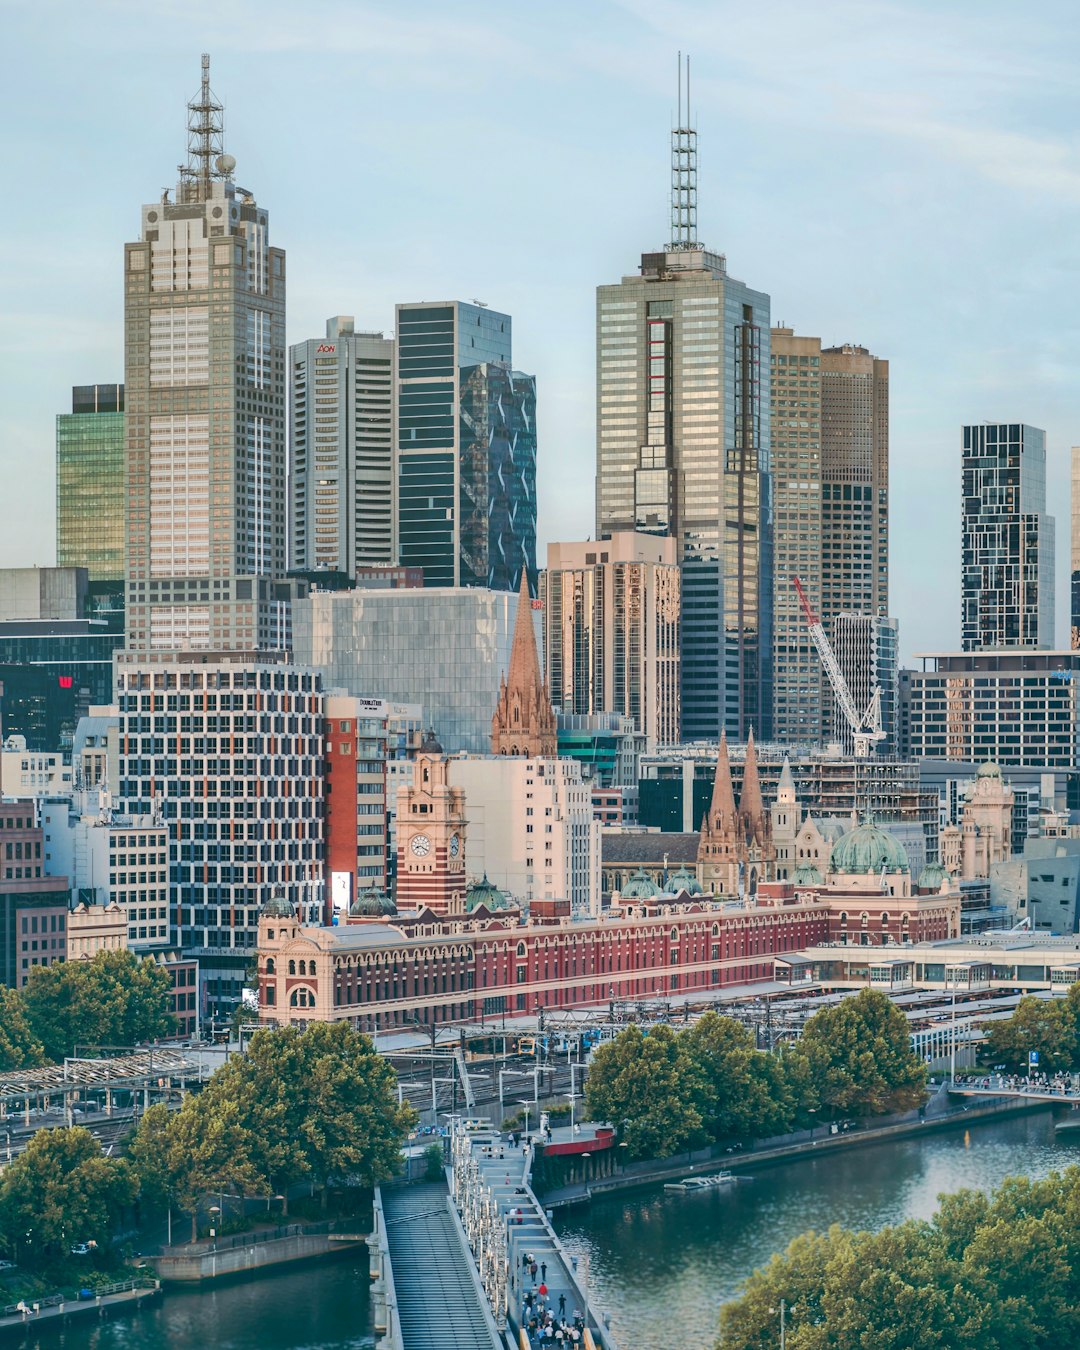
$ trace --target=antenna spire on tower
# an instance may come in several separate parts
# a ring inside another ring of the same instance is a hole
[[[213,178],[221,176],[214,162],[223,153],[223,107],[211,90],[209,80],[210,54],[203,53],[201,59],[201,84],[199,93],[188,103],[188,133],[187,164],[180,169],[182,199],[188,202],[206,201],[210,195],[210,185]]]
[[[675,125],[671,134],[671,240],[669,247],[671,251],[692,250],[702,247],[697,239],[697,131],[691,124],[690,101],[690,57],[686,56],[685,111],[683,101],[683,57],[681,51],[678,55],[678,108]]]

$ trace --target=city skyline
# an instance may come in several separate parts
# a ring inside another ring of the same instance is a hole
[[[289,342],[320,332],[328,313],[355,312],[358,327],[391,329],[395,302],[476,294],[516,318],[515,363],[536,374],[540,393],[539,544],[591,534],[593,299],[596,285],[615,283],[668,234],[667,165],[675,46],[693,51],[693,116],[701,135],[700,239],[772,296],[773,321],[884,352],[893,370],[892,607],[900,621],[902,653],[959,648],[960,425],[985,419],[1021,418],[1047,430],[1049,499],[1064,497],[1077,403],[1068,388],[1069,324],[1056,318],[1055,302],[1069,276],[1069,208],[1080,196],[1080,174],[1057,127],[1071,122],[1065,33],[1078,22],[1060,5],[1021,20],[1003,4],[986,6],[978,27],[923,5],[858,6],[859,26],[844,25],[854,8],[842,4],[810,28],[796,7],[773,2],[750,16],[731,7],[595,5],[567,41],[555,25],[512,15],[490,31],[422,5],[419,22],[402,23],[359,5],[329,7],[325,39],[275,4],[249,29],[243,5],[126,23],[123,3],[109,16],[72,16],[62,38],[47,21],[51,6],[9,15],[9,32],[24,56],[4,97],[36,105],[34,129],[5,146],[17,176],[63,183],[83,204],[78,235],[25,198],[7,213],[9,254],[21,260],[5,279],[3,329],[9,378],[22,397],[6,400],[0,432],[0,468],[19,473],[26,500],[0,554],[0,564],[52,562],[52,429],[73,385],[122,379],[122,298],[114,264],[116,240],[132,238],[137,204],[160,193],[183,149],[182,103],[193,91],[198,50],[213,52],[215,86],[227,104],[226,136],[244,181],[274,206],[276,238],[291,254]],[[484,131],[501,166],[497,217],[487,229],[471,179],[460,172],[466,136]],[[316,139],[295,136],[295,114],[330,89],[350,91],[350,117]],[[1068,571],[1058,539],[1058,628],[1063,628]],[[313,179],[334,183],[333,213],[303,189]],[[480,88],[490,108],[460,103],[458,92]],[[790,120],[799,115],[799,163],[790,156]],[[385,138],[389,117],[405,119],[392,149]],[[267,88],[286,79],[292,96],[271,99]],[[551,242],[562,241],[558,274],[550,265]],[[985,206],[972,233],[972,191]],[[432,202],[441,209],[438,237],[430,229]],[[1035,310],[1050,315],[1032,335]]]

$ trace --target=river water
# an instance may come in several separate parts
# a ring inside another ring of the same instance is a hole
[[[835,1223],[864,1229],[933,1213],[938,1193],[963,1187],[993,1188],[1011,1174],[1042,1175],[1080,1160],[1075,1134],[1055,1142],[1052,1116],[1046,1112],[971,1128],[844,1151],[826,1158],[764,1170],[740,1184],[699,1195],[667,1194],[660,1185],[555,1213],[555,1226],[587,1277],[596,1303],[609,1310],[623,1350],[707,1350],[715,1343],[719,1306],[736,1292],[740,1281],[801,1231]],[[199,1292],[173,1292],[142,1312],[25,1338],[22,1346],[52,1350],[339,1350],[370,1350],[374,1343],[370,1330],[366,1250],[328,1262]]]

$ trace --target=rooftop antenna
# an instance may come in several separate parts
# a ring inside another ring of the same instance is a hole
[[[671,241],[668,248],[672,251],[696,250],[702,247],[697,240],[697,131],[691,125],[690,102],[690,57],[686,56],[686,93],[685,116],[683,102],[683,58],[680,50],[678,54],[678,108],[675,126],[671,134]]]
[[[211,90],[209,80],[210,55],[204,52],[201,57],[201,84],[199,93],[188,103],[188,135],[187,164],[180,167],[180,180],[184,202],[200,202],[209,200],[213,178],[228,177],[236,162],[223,153],[223,107]]]

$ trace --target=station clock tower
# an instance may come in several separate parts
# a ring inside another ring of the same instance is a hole
[[[416,758],[412,785],[403,785],[398,792],[396,905],[399,911],[426,908],[438,914],[462,914],[466,887],[465,858],[466,827],[464,790],[449,785],[447,760],[437,739],[429,732]]]

